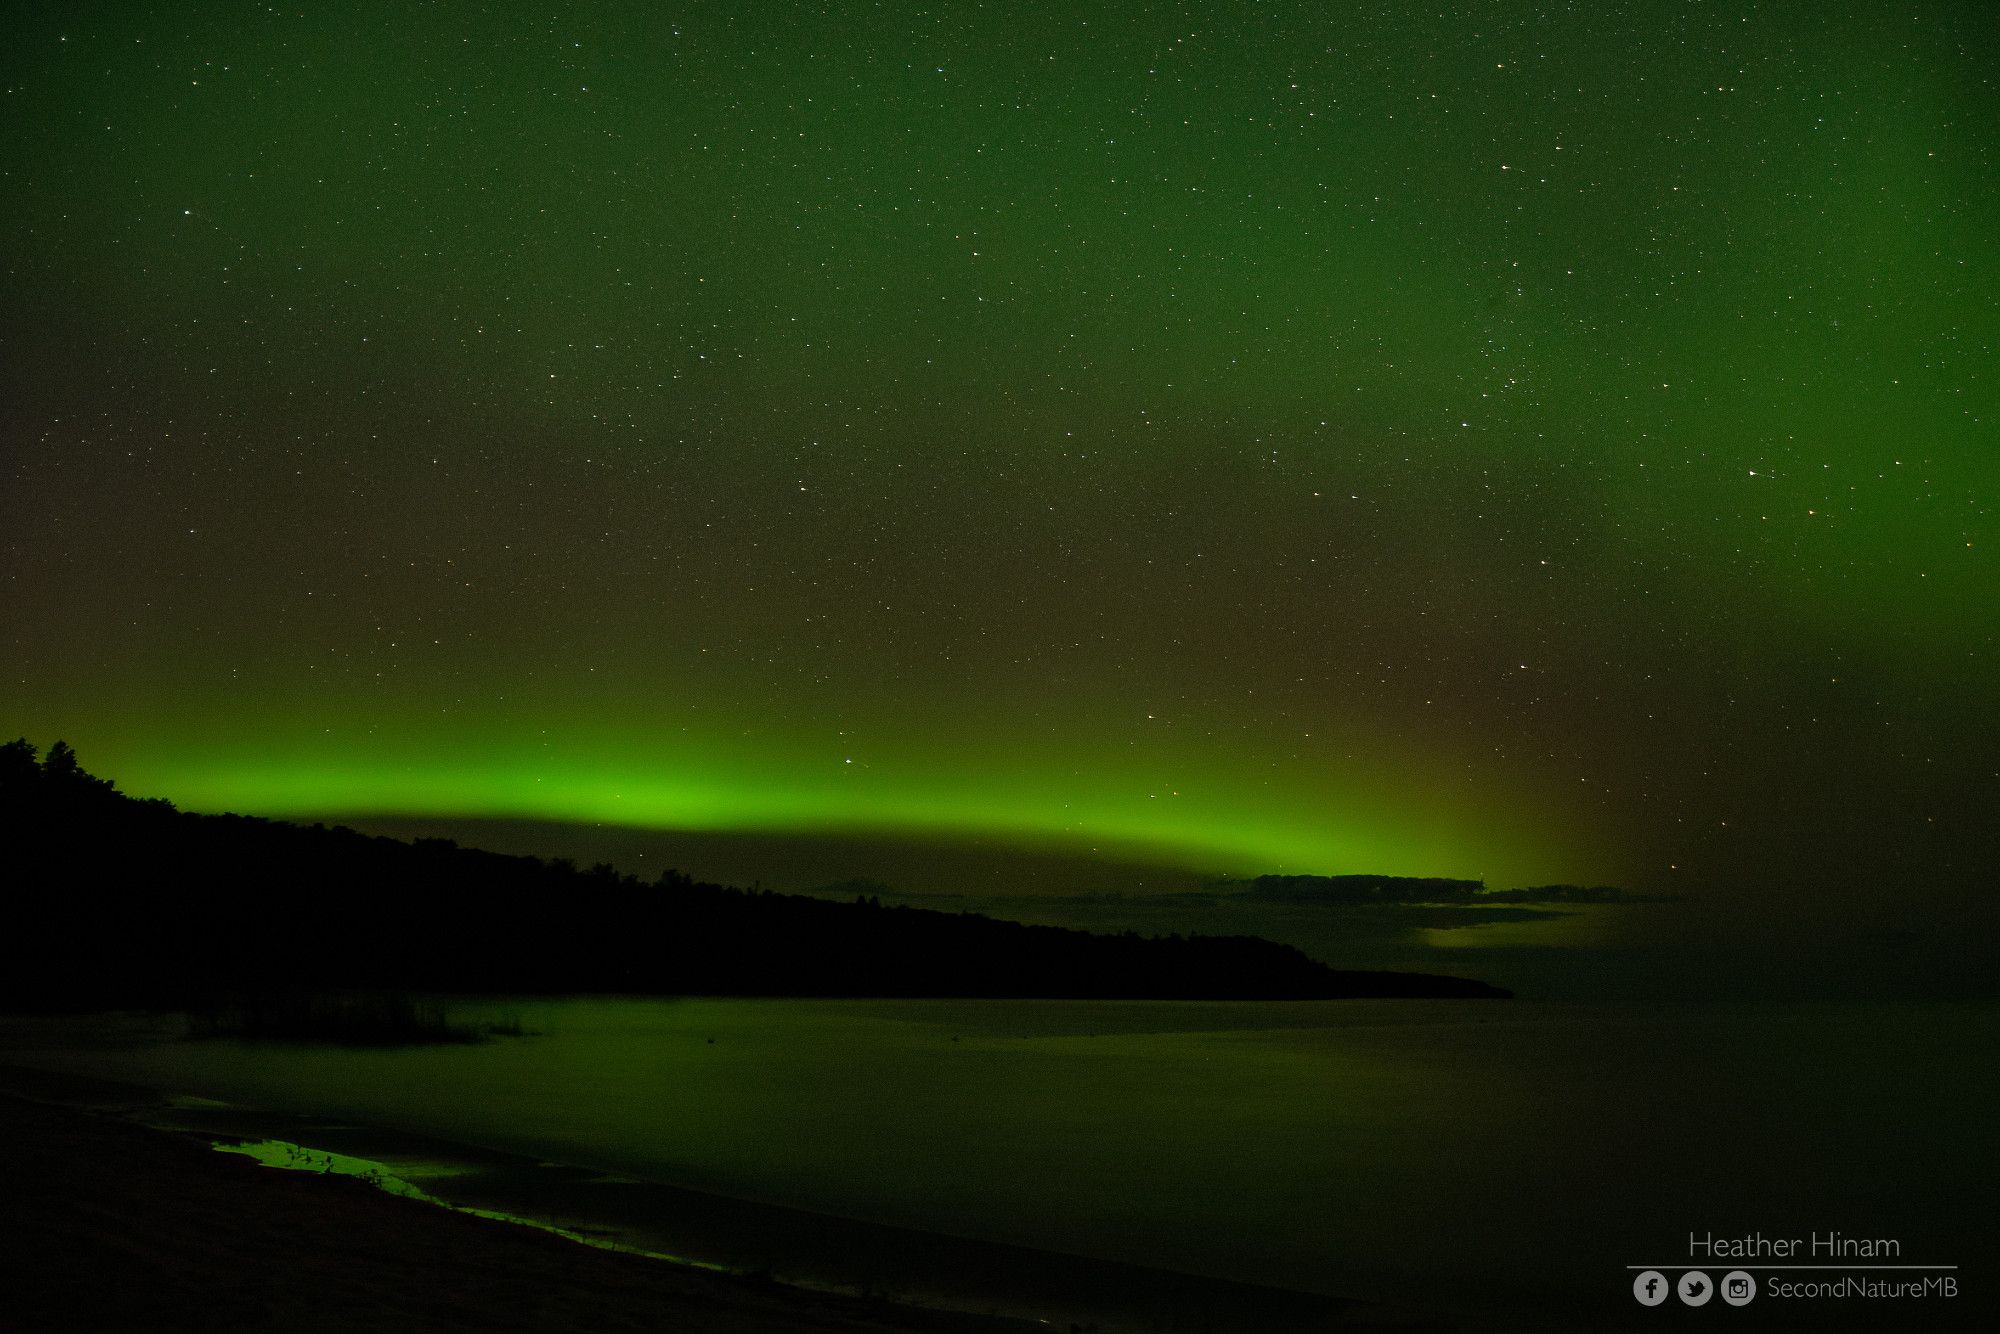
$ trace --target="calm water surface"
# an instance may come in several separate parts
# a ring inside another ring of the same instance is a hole
[[[1512,1002],[1159,1003],[584,1000],[507,1005],[537,1035],[467,1047],[355,1050],[157,1038],[53,1046],[48,1028],[14,1031],[8,1059],[319,1116],[340,1117],[746,1198],[883,1222],[1265,1284],[1487,1314],[1631,1309],[1623,1265],[1685,1262],[1687,1232],[1896,1236],[1907,1260],[1982,1265],[1994,1252],[1989,1108],[1995,1091],[1992,1005],[1616,1008]]]

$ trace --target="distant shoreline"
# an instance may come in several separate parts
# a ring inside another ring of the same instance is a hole
[[[19,883],[63,886],[39,901],[40,917],[0,945],[0,1008],[248,1010],[248,1026],[318,1027],[319,1017],[297,1013],[296,998],[318,992],[550,995],[1286,1000],[1357,998],[1505,999],[1511,992],[1480,980],[1416,972],[1332,968],[1294,947],[1247,935],[1093,932],[891,904],[862,893],[845,902],[704,883],[671,868],[644,882],[611,866],[498,854],[426,837],[412,842],[244,816],[190,814],[163,800],[136,801],[85,770],[60,742],[41,761],[26,740],[0,745],[0,806],[18,831],[7,852]]]

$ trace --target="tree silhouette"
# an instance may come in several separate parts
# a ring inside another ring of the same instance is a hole
[[[59,780],[69,780],[78,777],[83,771],[73,748],[65,741],[59,739],[50,748],[42,763],[43,772],[50,777]]]
[[[39,771],[36,746],[22,738],[0,745],[0,791],[11,792],[32,783]]]
[[[1028,997],[1289,998],[1503,994],[1481,983],[1415,974],[1334,971],[1289,947],[1247,937],[1105,935],[885,904],[875,894],[844,902],[705,884],[670,869],[649,885],[602,863],[582,872],[572,862],[499,855],[438,840],[408,842],[240,816],[183,814],[164,801],[135,801],[85,771],[62,742],[37,766],[33,747],[20,740],[0,749],[0,819],[10,871],[11,930],[0,934],[0,1000],[16,1006],[213,1008],[233,997],[276,997],[329,989],[473,994],[655,994]]]

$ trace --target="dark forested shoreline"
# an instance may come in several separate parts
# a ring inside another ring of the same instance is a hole
[[[42,760],[25,740],[0,746],[0,800],[14,929],[0,946],[0,1002],[15,1008],[212,1007],[250,997],[317,989],[394,989],[473,994],[673,994],[922,997],[1292,999],[1359,997],[1493,997],[1507,994],[1482,982],[1422,974],[1329,969],[1290,947],[1247,937],[1105,935],[859,900],[842,902],[703,884],[671,871],[648,883],[614,871],[464,848],[445,840],[396,841],[336,827],[180,811],[164,800],[133,800],[84,770],[61,742]]]

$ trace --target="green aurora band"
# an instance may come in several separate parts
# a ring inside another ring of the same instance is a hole
[[[1996,409],[2000,218],[1990,14],[1982,3],[1839,15],[1818,5],[1462,6],[1454,15],[1290,5],[420,7],[362,3],[300,14],[224,5],[34,7],[13,16],[5,54],[4,487],[7,735],[70,739],[91,768],[198,810],[515,816],[696,829],[902,830],[1139,850],[1222,871],[1359,871],[1734,890],[1804,907],[1975,883],[1993,855]]]

